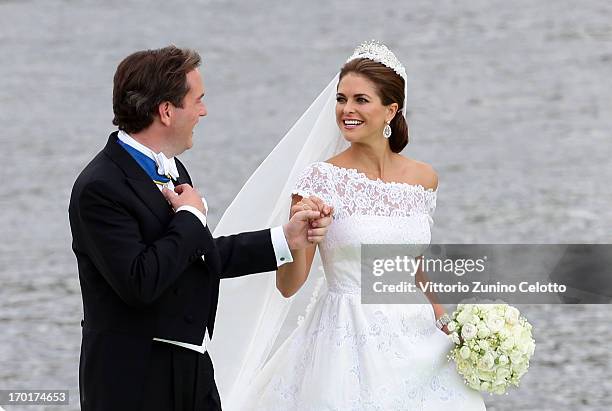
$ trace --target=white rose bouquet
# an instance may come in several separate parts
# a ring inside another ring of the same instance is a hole
[[[510,385],[518,386],[521,378],[526,372],[529,366],[529,360],[533,356],[535,348],[535,342],[532,336],[532,325],[520,314],[519,310],[506,304],[459,304],[456,311],[451,315],[451,320],[447,325],[449,336],[455,344],[448,357],[455,360],[457,370],[465,379],[467,385],[474,389],[484,392],[499,394],[504,394]]]

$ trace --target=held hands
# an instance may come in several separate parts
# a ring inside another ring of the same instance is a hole
[[[332,219],[333,207],[327,205],[321,200],[314,196],[310,196],[293,205],[291,209],[289,222],[283,226],[284,232],[290,249],[302,249],[321,242],[324,238],[331,223]]]
[[[163,188],[162,193],[166,199],[171,205],[175,212],[179,207],[188,205],[194,207],[203,213],[205,213],[205,208],[201,196],[196,189],[195,189],[188,184],[182,184],[175,187],[174,192],[167,188]]]

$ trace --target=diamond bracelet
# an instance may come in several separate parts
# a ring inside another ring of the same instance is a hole
[[[449,323],[450,323],[451,319],[449,315],[446,313],[444,313],[440,318],[436,320],[436,327],[441,330],[442,330],[443,327]]]

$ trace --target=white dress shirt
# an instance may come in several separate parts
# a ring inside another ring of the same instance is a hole
[[[278,267],[286,263],[291,263],[293,260],[282,226],[277,226],[270,229],[272,244]],[[122,130],[119,130],[118,137],[121,141],[142,153],[156,162],[158,157],[155,152],[134,139],[128,134]],[[177,341],[155,338],[153,340],[172,344],[196,351],[202,354],[206,351],[207,343],[210,342],[208,330],[205,330],[204,338],[201,345],[191,344]],[[204,213],[192,206],[186,205],[179,207],[176,211],[176,213],[183,211],[189,212],[195,215],[206,228],[207,224],[206,215],[208,211],[208,206],[206,200],[202,196],[202,201],[204,205]],[[167,186],[173,191],[174,187],[171,179]],[[164,186],[157,185],[161,192]],[[173,163],[175,162],[174,157],[168,160]],[[206,256],[202,256],[203,261]]]

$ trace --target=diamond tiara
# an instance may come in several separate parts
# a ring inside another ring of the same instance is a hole
[[[363,43],[355,49],[353,53],[346,62],[359,58],[364,58],[372,60],[382,64],[390,68],[403,78],[406,83],[407,79],[407,75],[404,67],[394,54],[383,44],[375,40],[371,40]]]

